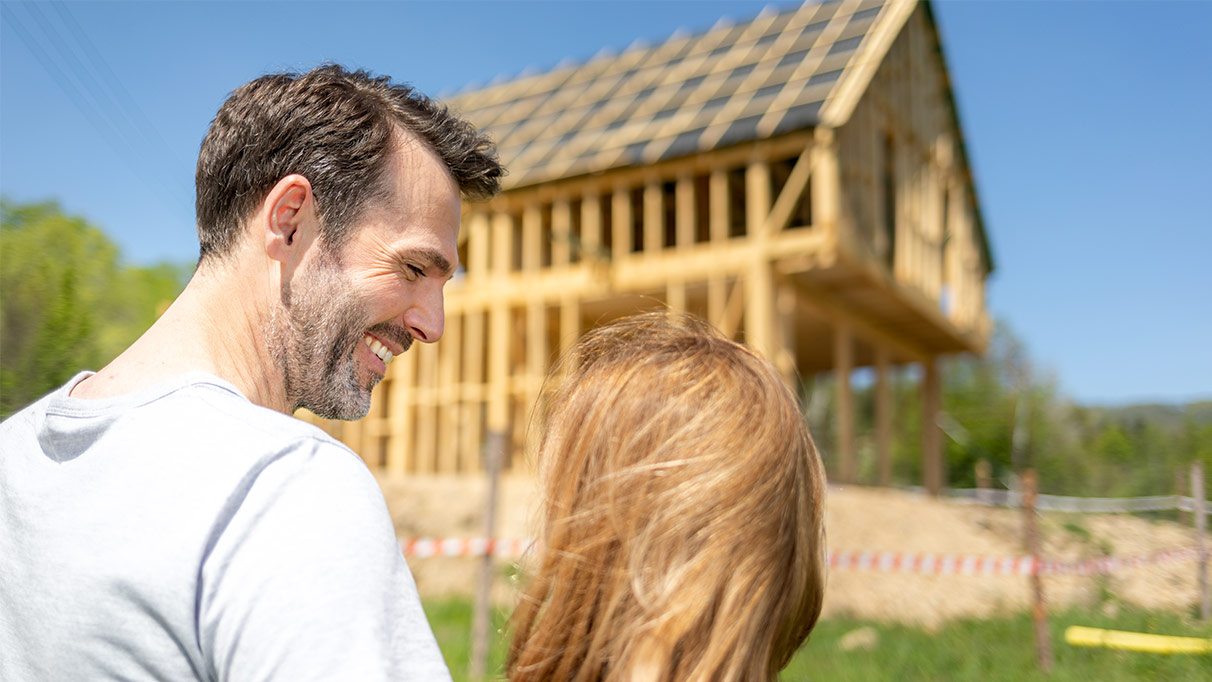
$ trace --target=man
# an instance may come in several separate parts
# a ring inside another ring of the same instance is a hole
[[[367,413],[371,391],[392,359],[416,341],[436,342],[443,331],[443,285],[454,273],[461,197],[488,197],[497,191],[502,171],[489,141],[422,95],[384,79],[327,65],[307,73],[265,76],[237,89],[221,107],[202,145],[197,169],[197,215],[202,258],[183,294],[137,342],[96,374],[85,373],[0,425],[0,680],[128,679],[133,680],[440,680],[449,678],[392,531],[382,494],[360,459],[341,444],[288,415],[301,406],[330,418],[355,419]]]

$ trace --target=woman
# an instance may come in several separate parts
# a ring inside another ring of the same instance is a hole
[[[508,670],[512,681],[772,681],[807,637],[820,612],[824,580],[823,469],[796,399],[771,364],[698,320],[652,312],[590,331],[557,367],[552,377],[562,377],[541,406],[542,430],[538,455],[545,505],[533,571],[514,616]]]

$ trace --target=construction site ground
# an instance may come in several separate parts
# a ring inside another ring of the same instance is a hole
[[[826,502],[827,543],[831,551],[912,552],[1007,557],[1024,555],[1022,510],[972,506],[893,489],[831,486]],[[838,615],[934,628],[951,619],[991,616],[1028,609],[1030,593],[1027,578],[1019,575],[929,575],[867,571],[830,570],[824,605],[824,618]],[[1196,531],[1175,521],[1131,515],[1045,513],[1041,520],[1044,557],[1069,561],[1110,556],[1141,556],[1196,544]],[[416,476],[380,479],[399,538],[461,538],[483,536],[487,481],[482,477]],[[1049,608],[1080,606],[1114,610],[1123,605],[1188,612],[1199,599],[1195,561],[1186,561],[1124,569],[1108,576],[1052,576],[1043,582]],[[422,596],[426,600],[474,593],[479,562],[472,557],[408,558]],[[533,477],[509,475],[502,480],[496,537],[529,538],[540,496]],[[514,599],[516,582],[525,571],[524,558],[497,558],[494,600],[507,609]]]

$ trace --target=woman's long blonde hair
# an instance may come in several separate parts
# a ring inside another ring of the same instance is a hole
[[[807,637],[820,612],[824,583],[823,469],[797,400],[770,363],[696,319],[655,313],[632,317],[589,332],[563,360],[552,376],[562,376],[541,407],[538,457],[544,495],[544,517],[531,576],[512,620],[513,636],[508,665],[510,681],[772,681]]]

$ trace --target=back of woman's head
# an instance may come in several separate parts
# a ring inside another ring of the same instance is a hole
[[[698,320],[658,313],[633,317],[589,332],[556,368],[557,383],[542,405],[538,460],[544,493],[544,517],[530,579],[514,616],[509,668],[511,680],[757,681],[774,679],[809,633],[820,611],[823,588],[823,469],[796,399],[770,363]]]

